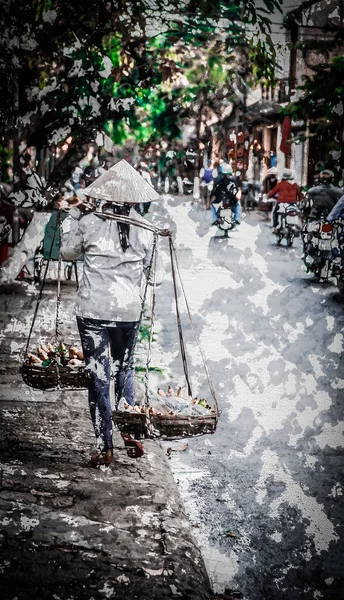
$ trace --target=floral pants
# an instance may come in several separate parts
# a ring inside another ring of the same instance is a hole
[[[133,356],[130,356],[136,332],[137,322],[124,322],[104,321],[93,319],[77,317],[77,321],[85,359],[86,369],[90,376],[89,393],[88,397],[91,417],[95,433],[98,450],[105,450],[113,447],[112,438],[112,410],[110,396],[111,364],[115,365],[115,401],[117,406],[122,396],[129,404],[133,405],[135,401],[134,370],[134,363]]]

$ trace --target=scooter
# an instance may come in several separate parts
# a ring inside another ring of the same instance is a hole
[[[332,248],[333,259],[332,270],[332,274],[336,281],[336,285],[339,291],[343,294],[344,290],[344,220],[343,216],[340,217],[331,223],[334,227],[337,245]]]
[[[278,211],[279,223],[276,229],[275,235],[276,235],[278,245],[281,245],[282,240],[285,239],[286,241],[287,247],[292,247],[293,243],[295,237],[299,237],[301,233],[301,229],[299,215],[299,211],[297,207],[293,204],[284,203],[280,203],[278,206]]]
[[[328,223],[324,218],[318,221],[306,221],[302,230],[302,234],[304,253],[303,259],[306,272],[313,272],[315,277],[321,280],[326,281],[334,275],[333,270],[335,259],[339,256],[338,244],[336,238],[336,228],[332,223]]]
[[[236,228],[236,223],[234,218],[234,214],[233,205],[232,205],[224,201],[220,203],[219,207],[216,212],[217,214],[217,222],[216,224],[219,230],[225,232],[223,237],[228,238],[228,233]]]

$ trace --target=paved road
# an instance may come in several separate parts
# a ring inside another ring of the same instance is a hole
[[[169,197],[150,218],[161,224],[171,222],[175,232],[182,277],[193,312],[196,327],[209,362],[222,413],[216,435],[191,440],[188,451],[172,453],[171,465],[200,546],[216,591],[227,588],[240,590],[246,600],[288,600],[322,598],[344,598],[343,471],[343,404],[344,371],[341,361],[343,350],[343,307],[332,300],[337,288],[312,283],[301,267],[301,248],[299,239],[292,250],[275,246],[268,224],[251,215],[228,240],[216,239],[217,231],[209,226],[209,213],[189,200]],[[158,293],[157,340],[153,361],[163,366],[166,381],[176,385],[183,381],[177,341],[170,277],[168,276]],[[209,397],[199,353],[190,328],[185,324],[194,392]],[[163,253],[168,271],[168,257],[164,246]],[[238,536],[224,536],[227,530]]]
[[[163,226],[170,224],[174,231],[183,282],[194,316],[194,323],[209,363],[222,414],[216,435],[190,440],[188,450],[172,452],[170,464],[180,489],[197,540],[201,547],[215,591],[223,591],[225,587],[240,590],[246,600],[291,600],[320,598],[341,600],[344,586],[342,565],[343,545],[343,407],[344,370],[340,363],[343,349],[343,306],[332,301],[336,288],[312,284],[301,268],[301,250],[298,242],[292,250],[274,246],[270,229],[255,216],[249,216],[229,240],[217,239],[218,232],[209,226],[210,214],[188,198],[167,198],[156,205],[149,218]],[[161,251],[168,275],[158,292],[152,365],[164,368],[164,384],[183,384],[166,238],[161,240]],[[22,348],[22,337],[28,330],[30,319],[27,311],[33,299],[29,296],[18,306],[9,296],[2,309],[8,311],[8,322],[2,333],[3,368],[0,398],[6,400],[10,389],[13,400],[50,400],[42,394],[20,386],[13,388],[11,377]],[[183,318],[194,395],[210,397],[199,352],[187,319]],[[54,322],[55,290],[51,288],[44,299],[42,326],[51,331]],[[67,297],[62,306],[63,333],[74,342],[75,323],[71,324],[70,309],[74,299]],[[236,537],[223,535],[229,529]],[[8,354],[8,336],[10,340],[11,358]],[[159,382],[151,378],[152,387]]]

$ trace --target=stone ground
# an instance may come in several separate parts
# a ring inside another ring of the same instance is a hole
[[[0,343],[0,418],[1,422],[0,507],[0,587],[2,600],[43,600],[103,599],[107,598],[153,600],[172,598],[207,600],[213,597],[201,554],[195,542],[162,447],[154,441],[145,441],[145,455],[139,459],[128,458],[119,434],[115,435],[115,461],[109,468],[93,469],[88,465],[93,439],[85,392],[40,392],[27,387],[22,381],[18,371],[36,293],[29,286],[16,284],[7,288],[0,297],[1,338]],[[34,339],[49,339],[54,320],[55,286],[51,286],[44,295]],[[64,336],[75,337],[75,325],[70,313],[73,302],[73,287],[64,286]]]

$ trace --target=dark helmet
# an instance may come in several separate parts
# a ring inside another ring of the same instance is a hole
[[[326,169],[321,172],[320,173],[320,178],[322,182],[331,183],[332,183],[334,179],[334,175],[333,171]]]

